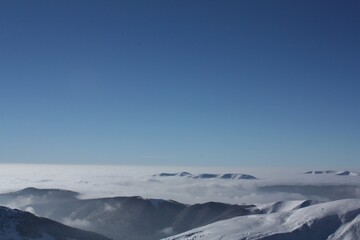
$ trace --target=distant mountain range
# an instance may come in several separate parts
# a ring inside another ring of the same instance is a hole
[[[257,179],[257,178],[251,175],[238,173],[234,173],[216,174],[208,173],[196,174],[192,174],[188,172],[180,172],[176,173],[161,173],[153,175],[155,177],[184,177],[198,179],[246,179],[250,180]]]
[[[341,176],[360,176],[360,173],[358,172],[351,171],[347,170],[341,171],[328,170],[322,171],[317,170],[313,171],[308,171],[303,174],[331,174]]]

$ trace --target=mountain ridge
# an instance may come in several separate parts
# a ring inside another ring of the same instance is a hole
[[[43,216],[74,227],[96,232],[117,240],[157,240],[161,238],[197,227],[216,221],[242,215],[252,214],[257,211],[255,207],[251,205],[226,204],[217,202],[203,203],[192,205],[183,204],[172,200],[152,199],[137,196],[125,197],[117,197],[90,199],[78,199],[76,194],[70,191],[58,189],[44,189],[28,188],[22,190],[5,194],[0,194],[0,204],[5,205],[14,205],[15,202],[24,210],[28,209],[40,216]],[[53,197],[55,192],[57,196],[56,200]]]
[[[231,240],[236,239],[243,240],[247,239],[266,240],[274,239],[279,240],[298,240],[302,239],[311,240],[339,240],[338,236],[357,236],[351,239],[358,239],[360,231],[354,233],[353,229],[358,230],[360,222],[360,199],[346,199],[322,203],[290,211],[280,212],[265,214],[235,217],[227,220],[220,221],[198,228],[193,229],[184,233],[163,239],[164,240],[186,240],[202,238],[209,240]]]
[[[345,170],[340,171],[330,170],[311,170],[313,171],[308,171],[303,173],[303,174],[307,174],[324,175],[322,174],[327,175],[327,174],[329,175],[346,176],[360,176],[360,173],[355,171]]]
[[[196,179],[218,179],[231,180],[242,179],[253,180],[257,179],[256,177],[248,174],[236,173],[224,173],[222,174],[208,173],[192,174],[188,172],[182,172],[170,173],[165,172],[161,173],[152,175],[154,177],[184,177]]]
[[[35,216],[34,214],[16,209],[11,209],[6,207],[0,206],[0,239],[5,240],[9,239],[26,240],[35,239],[40,240],[67,240],[71,239],[82,240],[112,240],[106,237],[99,234],[70,227],[47,218],[39,217]]]

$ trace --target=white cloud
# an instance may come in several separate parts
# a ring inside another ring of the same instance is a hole
[[[33,207],[26,207],[24,210],[33,214],[36,215],[36,213]]]
[[[7,204],[7,207],[16,209],[25,210],[26,210],[27,206],[31,205],[33,202],[33,197],[31,196],[27,197],[19,196],[21,197],[17,197],[12,201]]]
[[[76,219],[64,218],[62,221],[63,224],[77,228],[84,229],[86,229],[90,227],[91,223],[89,221],[82,219]]]
[[[105,203],[104,206],[104,210],[108,212],[112,212],[117,210],[120,206],[119,205],[115,206],[111,205],[107,203]]]
[[[167,236],[174,234],[173,228],[172,227],[168,227],[163,229],[159,232],[162,234],[163,234]]]
[[[326,196],[322,198],[321,196],[292,192],[271,191],[266,193],[257,191],[259,187],[287,184],[300,186],[311,185],[347,185],[360,186],[360,177],[350,176],[322,176],[298,174],[304,170],[272,169],[267,171],[263,169],[234,169],[174,167],[144,167],[69,165],[17,165],[0,165],[0,175],[2,179],[0,186],[0,192],[16,191],[27,187],[46,188],[58,188],[76,191],[81,193],[81,198],[89,198],[123,196],[141,196],[146,198],[169,199],[189,204],[213,201],[232,203],[259,203],[284,200],[299,200],[311,197],[318,200],[327,200]],[[193,173],[244,173],[256,176],[260,180],[242,180],[194,179],[175,177],[155,177],[151,175],[163,172],[179,172],[186,171]],[[32,200],[31,198],[25,199],[20,198],[13,202],[11,207],[21,209],[30,204]],[[111,212],[116,206],[109,205],[103,207]],[[360,187],[352,191],[360,196]]]

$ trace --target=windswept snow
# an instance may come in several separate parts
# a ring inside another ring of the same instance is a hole
[[[338,236],[357,236],[351,239],[359,239],[360,237],[358,230],[359,224],[359,220],[357,216],[360,212],[360,199],[347,199],[319,204],[291,211],[237,217],[207,225],[172,237],[166,238],[166,240],[191,240],[196,239],[219,240],[248,240],[252,239],[260,240],[271,239],[284,240],[288,239],[297,240],[303,239],[310,240],[325,240],[329,238],[329,240],[339,240]]]
[[[293,201],[281,201],[273,203],[261,204],[257,204],[256,207],[261,211],[265,213],[269,213],[284,212],[290,211],[302,208],[307,207],[311,205],[317,204],[317,202],[312,200],[295,200]]]

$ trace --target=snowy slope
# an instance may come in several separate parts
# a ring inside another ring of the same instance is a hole
[[[237,217],[207,225],[172,237],[166,238],[166,240],[191,240],[196,239],[219,240],[272,240],[284,240],[288,239],[295,240],[299,240],[303,239],[310,240],[325,240],[329,238],[329,240],[339,240],[338,236],[355,236],[355,238],[343,238],[348,240],[356,239],[360,239],[358,228],[359,226],[359,217],[356,216],[360,213],[360,199],[348,199],[324,203],[314,205],[296,210],[290,211]],[[335,233],[332,237],[328,236]]]
[[[281,201],[273,203],[261,204],[256,204],[257,209],[258,209],[263,213],[269,213],[284,212],[302,208],[307,207],[311,205],[317,204],[317,202],[312,200],[295,200],[291,201]]]
[[[358,215],[355,219],[350,222],[345,224],[339,228],[336,232],[329,237],[328,240],[355,240],[360,238],[360,215]]]

